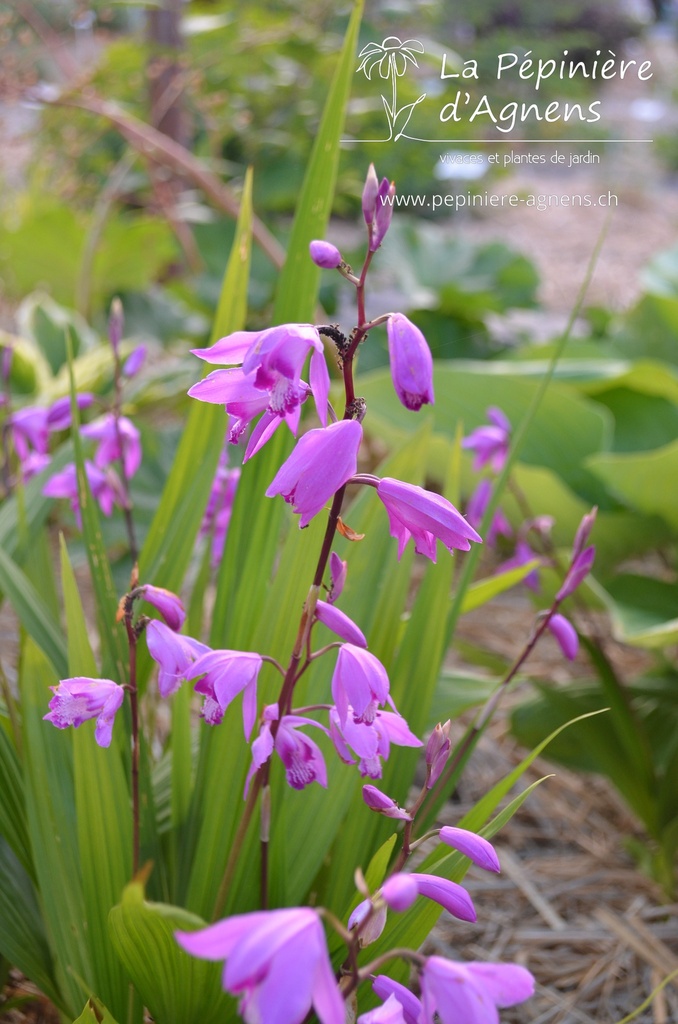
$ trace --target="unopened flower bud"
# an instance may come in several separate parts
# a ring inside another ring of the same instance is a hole
[[[444,825],[439,834],[441,841],[465,855],[476,865],[488,871],[499,872],[500,868],[499,860],[492,844],[483,837],[469,830]]]
[[[180,630],[185,620],[186,614],[182,602],[178,596],[166,589],[148,584],[142,588],[144,600],[152,605],[158,610],[169,627],[176,632]]]
[[[429,770],[426,786],[429,790],[434,786],[441,774],[450,752],[450,745],[449,735],[451,724],[449,719],[444,725],[438,723],[430,735],[426,749],[426,765]]]
[[[408,909],[414,902],[418,895],[418,888],[415,878],[410,874],[400,872],[391,876],[383,885],[381,891],[381,896],[390,909],[400,912]]]
[[[576,631],[567,618],[560,614],[553,614],[549,620],[548,624],[548,628],[556,640],[566,658],[571,661],[575,659],[577,655],[579,647],[579,639]]]
[[[362,948],[374,942],[381,936],[385,926],[387,917],[387,911],[385,905],[374,909],[371,899],[366,899],[355,908],[349,918],[348,928],[353,929],[360,925],[370,913],[370,916],[365,925],[360,931],[359,938],[359,943]]]
[[[387,330],[390,366],[393,383],[400,402],[408,409],[418,411],[423,404],[434,403],[433,376],[433,363],[430,350],[422,332],[406,317],[400,313],[395,313],[387,319]]]
[[[316,265],[325,269],[334,269],[340,266],[342,262],[342,257],[340,251],[332,244],[326,241],[320,240],[315,240],[310,243],[309,248],[311,258]]]
[[[365,222],[370,229],[374,221],[376,210],[377,196],[379,189],[379,181],[373,164],[370,164],[367,174],[362,195],[362,209]]]
[[[393,211],[393,203],[395,195],[395,183],[384,178],[380,184],[376,200],[376,209],[373,223],[370,228],[370,236],[369,249],[374,252],[378,249],[386,234],[391,222]]]
[[[404,810],[400,808],[391,798],[384,794],[374,786],[370,784],[363,785],[362,793],[364,801],[369,808],[388,817],[406,820],[411,820],[410,815]]]
[[[137,374],[141,368],[145,360],[147,352],[145,345],[139,345],[133,350],[127,358],[122,368],[122,375],[130,379]]]

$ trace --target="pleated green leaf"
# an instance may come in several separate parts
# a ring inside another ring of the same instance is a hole
[[[111,910],[109,921],[111,940],[145,1005],[157,1024],[224,1024],[237,1019],[234,1012],[234,1001],[221,990],[221,964],[194,958],[183,951],[173,937],[176,930],[192,931],[205,926],[204,921],[180,908],[164,904],[145,902],[142,884],[132,883],[124,890],[122,902]]]
[[[129,786],[125,776],[119,742],[106,749],[100,748],[89,731],[76,729],[73,736],[75,789],[78,841],[82,871],[84,899],[93,970],[92,983],[94,991],[120,1020],[126,1019],[129,1000],[129,982],[110,944],[107,924],[109,911],[119,901],[132,869],[132,836]],[[82,604],[63,536],[61,542],[61,577],[67,628],[70,676],[97,677],[96,663],[88,640]],[[116,731],[120,732],[124,724],[119,721]],[[139,1007],[136,1019],[141,1019]]]
[[[0,548],[0,587],[11,603],[24,629],[49,660],[56,674],[62,677],[66,675],[67,660],[63,634],[48,604],[21,568]]]
[[[48,942],[55,965],[55,977],[63,1004],[74,1015],[82,1004],[83,993],[74,976],[91,979],[90,943],[88,938],[82,886],[82,872],[77,841],[71,731],[61,731],[43,720],[51,694],[49,687],[57,684],[58,678],[44,655],[29,638],[23,646],[19,678],[22,713],[24,749],[31,751],[26,761],[25,776],[27,817],[37,883]],[[80,727],[94,741],[90,722]]]
[[[83,537],[91,576],[99,632],[103,654],[103,676],[118,681],[125,680],[126,650],[121,628],[115,621],[118,597],[113,581],[110,564],[102,533],[98,508],[92,496],[85,470],[85,460],[80,428],[80,420],[76,393],[71,339],[69,334],[67,341],[68,361],[71,395],[72,435],[78,486],[78,498],[82,520]]]

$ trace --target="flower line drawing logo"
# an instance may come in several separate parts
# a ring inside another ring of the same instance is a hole
[[[424,53],[424,46],[419,40],[409,39],[402,41],[398,36],[390,36],[383,39],[380,44],[372,42],[365,45],[359,54],[360,62],[357,71],[363,71],[367,79],[371,80],[373,72],[377,69],[380,77],[391,82],[391,92],[390,101],[382,94],[381,98],[385,109],[389,128],[389,137],[381,141],[397,141],[402,137],[416,106],[427,96],[425,92],[416,101],[406,104],[399,109],[397,99],[397,80],[405,74],[409,63],[418,68],[418,63],[414,53]]]

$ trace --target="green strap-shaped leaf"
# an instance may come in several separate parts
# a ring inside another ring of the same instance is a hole
[[[81,1014],[72,1024],[117,1024],[117,1022],[104,1005],[97,999],[90,997]]]
[[[132,1021],[126,1016],[129,1002],[129,982],[110,944],[107,921],[110,910],[119,900],[125,884],[129,881],[132,865],[132,835],[129,787],[125,776],[119,742],[106,749],[98,747],[90,731],[75,730],[73,738],[75,790],[78,844],[82,869],[83,891],[93,970],[92,991],[102,998],[120,1020]],[[61,577],[67,628],[70,676],[97,677],[96,663],[88,640],[82,604],[63,536],[61,542]],[[140,1006],[135,1019],[141,1020]],[[122,720],[117,726],[117,731],[124,727]]]
[[[66,654],[63,634],[50,609],[46,602],[21,568],[0,548],[0,590],[4,592],[12,604],[24,629],[49,660],[58,677],[65,677],[67,668]]]
[[[109,926],[112,943],[150,1014],[160,1024],[220,1024],[235,1019],[233,1000],[222,991],[220,982],[222,968],[220,964],[194,958],[181,949],[173,936],[176,930],[193,931],[205,926],[204,921],[180,908],[163,904],[145,902],[142,884],[132,883],[124,890],[122,902],[110,911]]]
[[[0,724],[0,791],[2,795],[0,802],[0,834],[6,841],[30,877],[35,878],[28,834],[25,799],[25,788],[22,767],[15,747],[6,730]]]
[[[55,978],[64,1004],[74,1015],[82,1004],[83,993],[74,975],[91,979],[90,943],[87,934],[82,885],[82,875],[77,840],[71,735],[43,721],[51,694],[49,688],[59,681],[42,651],[28,638],[23,646],[19,683],[21,699],[24,749],[30,753],[25,762],[26,805],[30,839],[43,916],[51,953],[55,964]],[[94,742],[90,723],[85,723],[82,728]]]

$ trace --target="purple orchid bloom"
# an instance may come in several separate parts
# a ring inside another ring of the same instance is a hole
[[[158,679],[158,688],[162,698],[167,698],[179,688],[182,682],[186,680],[188,670],[198,658],[210,651],[208,646],[188,636],[179,635],[163,623],[153,619],[146,627],[146,636],[149,653],[159,666]]]
[[[579,638],[575,629],[566,617],[557,613],[550,616],[548,623],[548,628],[556,640],[566,658],[571,661],[575,660],[579,647]]]
[[[83,677],[74,677],[59,681],[58,687],[51,687],[54,694],[49,703],[50,712],[42,717],[60,729],[72,726],[77,727],[87,720],[96,718],[95,739],[100,747],[110,747],[115,715],[124,701],[124,688],[112,680]]]
[[[442,842],[465,855],[476,865],[486,870],[498,873],[500,869],[500,864],[495,850],[491,843],[483,837],[469,830],[444,825],[440,830],[439,836]]]
[[[191,388],[188,395],[203,401],[225,405],[227,412],[237,418],[240,434],[256,415],[267,410],[273,416],[286,419],[292,431],[296,434],[299,409],[309,390],[301,380],[301,372],[307,356],[311,353],[311,378],[320,392],[313,391],[320,422],[327,423],[327,394],[322,394],[324,381],[328,377],[326,364],[323,371],[320,364],[325,362],[323,345],[316,328],[309,324],[286,324],[259,332],[238,331],[218,341],[210,348],[192,350],[195,355],[211,364],[241,365],[239,371],[217,370]]]
[[[332,244],[326,241],[320,240],[315,240],[310,243],[309,248],[311,259],[318,267],[325,269],[335,269],[340,266],[343,261],[340,251]]]
[[[327,778],[326,767],[323,756],[317,744],[304,734],[298,731],[301,726],[310,725],[318,728],[327,735],[328,731],[323,725],[311,719],[295,715],[283,716],[279,723],[274,740],[272,730],[272,723],[278,720],[279,712],[278,705],[274,704],[264,707],[263,722],[259,735],[252,744],[252,763],[246,782],[245,795],[247,795],[250,781],[254,774],[271,756],[275,749],[284,764],[288,785],[297,790],[301,790],[313,782],[318,782],[322,787],[327,787]]]
[[[419,1024],[433,1024],[435,1013],[443,1024],[499,1024],[498,1008],[510,1007],[527,999],[534,993],[534,979],[528,970],[519,965],[475,962],[459,963],[433,956],[428,958],[420,976],[422,995],[422,1011],[419,1017]]]
[[[38,406],[27,406],[12,412],[8,418],[8,423],[16,453],[21,463],[27,459],[31,451],[43,455],[47,454],[48,448],[48,410]]]
[[[387,319],[387,331],[390,366],[394,388],[401,403],[409,410],[418,411],[422,405],[434,402],[433,375],[433,363],[430,350],[422,332],[404,314],[394,313]]]
[[[389,701],[389,680],[385,668],[374,655],[350,643],[346,643],[340,648],[331,684],[332,695],[343,729],[351,707],[353,721],[370,724],[375,720],[377,708]]]
[[[178,632],[182,627],[186,617],[186,612],[179,597],[167,589],[147,584],[140,588],[144,600],[150,604],[158,610],[167,624],[173,631]]]
[[[221,455],[200,529],[200,537],[211,535],[211,563],[213,568],[218,565],[222,557],[227,533],[230,522],[235,496],[241,473],[240,467],[229,469],[227,452],[223,451]]]
[[[483,478],[478,484],[468,501],[466,512],[466,517],[469,523],[476,529],[480,527],[483,518],[492,493],[492,485],[489,479]],[[502,510],[498,507],[494,513],[490,527],[487,534],[487,541],[490,546],[494,546],[497,536],[511,537],[513,531],[511,526]]]
[[[125,476],[128,480],[132,478],[139,468],[142,456],[139,431],[127,417],[121,416],[117,420],[113,413],[108,413],[81,428],[82,435],[97,442],[94,460],[96,466],[103,468],[121,459]]]
[[[494,472],[498,473],[502,470],[507,458],[510,445],[511,425],[504,413],[496,407],[487,408],[487,414],[490,424],[479,427],[463,440],[461,446],[476,453],[472,468],[477,471],[489,463]]]
[[[213,961],[226,960],[222,982],[224,990],[240,998],[239,1012],[248,1024],[302,1024],[313,1007],[321,1024],[345,1024],[345,1006],[330,963],[324,930],[317,912],[309,908],[292,908],[237,915],[195,932],[176,932],[175,937],[180,946],[193,956]]]
[[[346,721],[341,725],[339,714],[335,708],[331,709],[329,715],[330,737],[341,760],[347,764],[355,764],[351,749],[358,755],[358,769],[362,776],[376,779],[381,778],[382,770],[380,758],[387,760],[390,754],[390,743],[402,746],[418,747],[422,745],[421,741],[412,733],[403,717],[396,713],[377,711],[374,720],[370,723],[355,721],[352,709],[349,705]]]
[[[396,802],[382,792],[376,787],[370,784],[365,784],[362,789],[362,795],[364,803],[371,809],[387,817],[392,818],[406,820],[412,820],[407,811],[399,807]]]
[[[350,617],[328,601],[318,600],[315,609],[316,618],[339,637],[348,643],[361,648],[367,648],[367,642],[363,633]]]
[[[377,485],[377,493],[387,510],[391,535],[398,540],[398,558],[401,558],[409,539],[413,538],[416,552],[436,562],[436,539],[440,540],[450,551],[457,549],[466,551],[470,549],[470,541],[481,543],[481,538],[467,521],[450,502],[441,496],[418,486],[409,484],[390,478],[382,478]]]
[[[373,978],[372,985],[374,992],[387,1003],[394,999],[399,1003],[402,1009],[402,1017],[404,1024],[418,1024],[422,1010],[422,1005],[420,1001],[411,991],[401,984],[384,975],[378,975]]]
[[[300,516],[300,528],[305,527],[333,496],[356,473],[358,452],[362,439],[362,427],[356,420],[342,420],[327,427],[311,430],[300,438],[292,453],[280,469],[266,492],[266,496],[271,497],[281,494]]]
[[[201,713],[206,722],[211,725],[220,724],[227,708],[239,693],[243,692],[243,723],[245,736],[248,740],[257,716],[257,680],[263,661],[261,655],[253,652],[245,652],[234,650],[212,650],[197,659],[186,673],[186,680],[192,680],[204,676],[195,686],[195,690],[206,697]]]
[[[47,424],[49,432],[56,432],[70,428],[72,423],[71,410],[71,401],[70,396],[64,396],[53,403],[47,411]],[[76,403],[79,410],[83,410],[90,407],[95,400],[95,396],[88,392],[84,392],[76,396]]]
[[[102,470],[86,459],[84,465],[87,479],[92,495],[99,505],[105,516],[110,516],[115,505],[124,506],[125,499],[120,480],[112,469]],[[70,463],[48,480],[43,487],[42,493],[49,497],[69,499],[77,525],[82,528],[76,467],[74,463]]]

